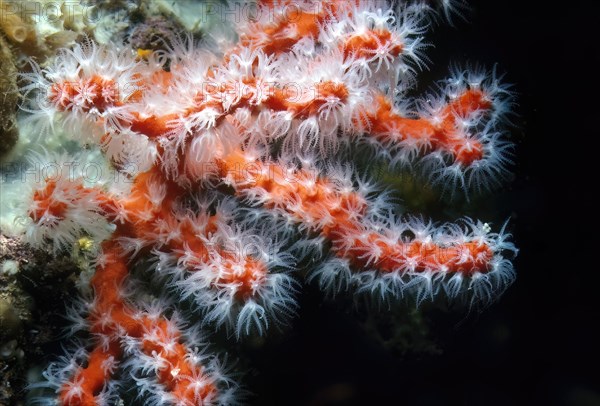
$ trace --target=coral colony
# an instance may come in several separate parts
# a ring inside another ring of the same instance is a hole
[[[440,297],[472,307],[491,303],[515,280],[511,259],[517,251],[503,228],[494,233],[488,224],[468,219],[439,226],[420,217],[400,216],[389,195],[380,190],[352,165],[357,150],[394,168],[407,168],[452,193],[473,193],[497,185],[506,174],[511,147],[500,127],[511,106],[511,93],[493,72],[458,68],[431,93],[420,99],[408,98],[423,64],[424,36],[436,15],[451,12],[456,2],[403,2],[395,7],[371,0],[310,1],[265,0],[252,5],[254,18],[235,21],[236,36],[214,34],[199,44],[187,39],[172,42],[166,50],[141,55],[126,47],[100,46],[87,39],[72,49],[62,49],[52,63],[22,75],[30,102],[24,108],[42,135],[61,130],[88,149],[96,146],[119,175],[114,181],[93,184],[76,175],[78,158],[63,154],[46,160],[61,171],[34,183],[27,209],[27,239],[33,244],[64,251],[84,237],[99,243],[89,295],[75,301],[72,330],[85,332],[65,355],[45,369],[43,387],[54,389],[51,396],[36,399],[43,404],[86,405],[116,404],[123,395],[147,405],[230,405],[242,402],[238,383],[225,372],[222,358],[210,354],[205,331],[221,329],[233,340],[264,333],[294,317],[302,280],[318,285],[325,293],[363,295],[380,304],[409,299],[417,304]],[[144,280],[134,277],[140,268],[159,289],[144,288]],[[297,268],[309,262],[307,278]]]

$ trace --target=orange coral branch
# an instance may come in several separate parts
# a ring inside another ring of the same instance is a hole
[[[316,177],[314,173],[303,169],[291,169],[274,162],[263,163],[252,161],[252,157],[239,150],[218,161],[220,176],[235,188],[237,194],[242,195],[251,193],[268,208],[275,208],[284,210],[293,217],[295,221],[311,228],[329,239],[332,243],[332,249],[337,256],[350,260],[357,270],[366,269],[370,266],[376,267],[380,272],[393,272],[399,270],[417,272],[434,269],[448,273],[462,273],[469,276],[476,272],[483,273],[490,271],[494,252],[489,245],[481,241],[454,241],[449,245],[442,245],[432,242],[413,241],[409,242],[399,239],[392,241],[380,230],[372,230],[365,226],[365,219],[368,206],[367,199],[355,190],[343,189],[325,177],[320,176]]]

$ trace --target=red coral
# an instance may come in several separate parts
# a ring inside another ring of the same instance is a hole
[[[23,76],[32,82],[23,89],[32,91],[41,84],[48,90],[31,109],[33,120],[62,123],[78,141],[97,144],[118,169],[128,166],[129,187],[88,186],[78,177],[58,181],[48,178],[35,190],[29,212],[31,241],[39,243],[55,238],[55,247],[65,247],[85,232],[103,241],[92,283],[94,298],[87,315],[92,348],[83,362],[69,362],[61,369],[52,368],[46,373],[62,404],[85,405],[108,403],[117,396],[115,368],[129,371],[150,404],[233,404],[236,385],[221,372],[215,359],[199,356],[194,348],[200,345],[165,299],[190,300],[205,324],[223,326],[239,338],[287,321],[295,312],[299,283],[291,272],[309,254],[317,264],[309,276],[332,294],[349,288],[387,302],[413,296],[417,302],[440,295],[474,304],[492,302],[515,278],[508,254],[517,252],[504,230],[493,234],[487,224],[466,220],[461,223],[435,226],[418,218],[401,218],[393,214],[394,206],[353,170],[350,144],[368,145],[374,158],[388,157],[391,165],[409,165],[445,187],[468,192],[495,182],[506,170],[511,144],[503,138],[500,124],[511,103],[511,93],[494,73],[455,69],[454,76],[441,84],[439,93],[414,102],[408,112],[404,91],[413,83],[423,47],[422,35],[431,21],[424,3],[406,3],[396,9],[369,0],[298,3],[292,17],[285,11],[291,2],[262,2],[263,17],[240,27],[240,42],[213,54],[185,40],[142,61],[130,53],[87,43],[72,50],[62,50],[53,66]],[[130,270],[150,257],[156,259],[152,269],[166,287],[155,308],[130,291]],[[169,60],[169,73],[163,70],[165,58]]]

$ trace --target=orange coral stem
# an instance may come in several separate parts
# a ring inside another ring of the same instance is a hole
[[[461,133],[459,120],[479,111],[487,111],[492,107],[491,102],[487,100],[484,93],[478,89],[470,89],[448,103],[442,110],[440,116],[442,121],[436,122],[422,118],[415,119],[403,117],[393,111],[392,104],[388,98],[382,94],[376,95],[377,109],[373,112],[368,113],[360,124],[369,129],[370,134],[383,142],[398,142],[403,140],[412,139],[420,141],[430,150],[441,150],[453,155],[455,160],[467,166],[478,160],[483,158],[483,145],[479,140],[470,138]]]
[[[489,271],[489,262],[493,256],[493,251],[486,243],[456,241],[452,246],[441,246],[432,242],[409,242],[397,241],[391,242],[378,231],[366,230],[363,223],[368,203],[360,194],[352,190],[340,192],[332,182],[323,177],[316,177],[303,169],[291,171],[279,164],[271,162],[263,164],[255,162],[242,151],[238,150],[217,162],[221,177],[231,180],[238,195],[250,190],[261,190],[263,195],[268,197],[264,205],[270,208],[276,207],[285,210],[299,222],[310,226],[332,241],[332,249],[338,256],[349,259],[359,269],[364,269],[370,264],[383,272],[390,272],[400,269],[404,269],[419,272],[428,269],[444,269],[448,272],[458,272],[466,274],[477,272],[485,273]],[[372,255],[374,249],[378,251],[378,255]]]

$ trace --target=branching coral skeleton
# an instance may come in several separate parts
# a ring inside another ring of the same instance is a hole
[[[496,299],[515,279],[510,258],[517,252],[504,228],[495,233],[483,222],[464,219],[454,224],[436,225],[419,217],[398,217],[389,199],[352,166],[351,145],[358,145],[393,167],[409,168],[452,192],[486,190],[503,180],[510,162],[511,145],[502,131],[503,119],[511,107],[511,91],[494,72],[458,68],[424,99],[412,100],[407,96],[424,61],[424,36],[437,12],[425,2],[403,2],[394,8],[382,1],[356,0],[314,1],[259,0],[257,18],[237,24],[238,41],[230,44],[216,36],[199,45],[187,38],[142,60],[131,50],[99,46],[88,40],[74,48],[61,50],[51,65],[22,74],[27,83],[21,89],[31,96],[27,118],[44,134],[61,128],[82,144],[99,146],[106,158],[129,182],[88,185],[79,176],[47,177],[33,187],[29,204],[27,238],[36,245],[52,244],[54,250],[66,249],[84,234],[101,243],[92,280],[93,297],[86,301],[78,325],[88,330],[91,339],[45,371],[46,385],[55,389],[57,397],[37,399],[44,404],[100,405],[113,403],[127,381],[146,404],[227,405],[239,403],[237,382],[226,376],[218,359],[205,353],[205,340],[176,313],[177,302],[190,301],[206,327],[224,328],[239,340],[250,334],[261,334],[295,316],[300,285],[296,268],[308,256],[314,265],[308,277],[331,295],[350,290],[386,303],[410,297],[418,303],[440,296],[474,305],[487,304]],[[140,299],[128,276],[135,266],[147,266],[164,287],[164,294],[153,301]],[[461,4],[441,0],[437,11],[448,14]],[[48,158],[58,166],[69,158]]]

